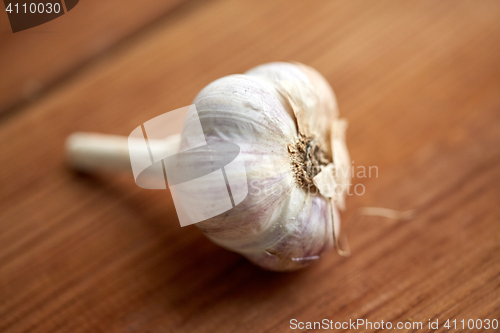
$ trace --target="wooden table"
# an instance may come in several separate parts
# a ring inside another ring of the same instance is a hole
[[[445,320],[489,319],[500,320],[500,2],[496,1],[308,1],[167,1],[82,1],[70,12],[49,23],[12,35],[5,14],[0,14],[0,332],[122,332],[217,331],[240,332],[290,331],[292,318],[298,322],[366,320],[376,322],[424,323],[420,332],[445,332]],[[323,73],[336,91],[342,115],[349,120],[347,143],[356,166],[378,166],[378,177],[353,179],[366,188],[364,195],[349,197],[342,218],[349,232],[352,257],[344,258],[332,253],[307,269],[294,273],[271,273],[255,267],[240,256],[215,246],[194,226],[180,228],[169,192],[144,190],[136,186],[131,175],[86,175],[73,173],[65,164],[64,139],[75,130],[127,135],[135,127],[156,115],[190,104],[198,91],[212,80],[274,60],[306,62]],[[364,217],[354,226],[352,222],[358,207],[385,207],[398,210],[417,209],[416,220],[397,222],[378,217]],[[439,321],[439,330],[428,329],[428,321]],[[336,331],[377,331],[363,328]]]

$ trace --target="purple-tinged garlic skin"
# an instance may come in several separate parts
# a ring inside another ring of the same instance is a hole
[[[245,164],[249,195],[238,205],[222,214],[196,224],[213,242],[232,251],[238,252],[260,267],[276,271],[291,271],[307,266],[333,247],[334,242],[333,231],[338,235],[340,228],[336,201],[322,196],[314,185],[306,186],[299,184],[297,172],[293,167],[291,151],[302,133],[313,140],[324,155],[332,161],[334,154],[331,141],[332,135],[331,124],[338,119],[337,103],[332,90],[325,79],[313,69],[302,64],[282,63],[269,63],[252,69],[243,75],[232,75],[216,80],[203,89],[194,100],[207,142],[232,142],[239,146]],[[187,144],[187,138],[195,125],[187,119],[182,132],[181,149]],[[341,141],[339,148],[344,150],[341,163],[349,165],[347,150]],[[214,193],[213,199],[226,194]],[[343,132],[336,136],[343,140]],[[194,164],[203,162],[199,161],[193,160]]]

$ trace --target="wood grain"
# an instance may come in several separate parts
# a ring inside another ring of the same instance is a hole
[[[105,57],[100,57],[65,79],[56,87],[0,123],[0,212],[0,332],[122,332],[217,331],[240,332],[290,331],[290,320],[319,321],[325,318],[341,322],[360,318],[395,323],[411,320],[425,324],[422,332],[442,332],[445,319],[500,319],[500,93],[500,5],[494,1],[473,2],[325,1],[311,3],[278,1],[252,2],[215,1],[185,8]],[[138,189],[130,175],[77,175],[65,166],[63,146],[65,137],[73,131],[91,131],[127,135],[139,124],[163,112],[188,105],[201,88],[218,77],[247,70],[254,65],[275,60],[294,60],[309,64],[325,75],[336,91],[342,115],[349,120],[347,141],[355,166],[378,166],[378,177],[353,179],[365,187],[365,195],[349,197],[342,217],[349,234],[353,256],[344,259],[333,253],[301,272],[282,274],[262,271],[239,256],[215,246],[193,226],[180,228],[169,192]],[[357,207],[386,207],[400,210],[417,209],[417,219],[396,223],[377,217],[364,217],[353,223]],[[441,322],[438,330],[427,329],[428,319]],[[18,50],[30,47],[19,43]]]
[[[2,76],[0,83],[0,114],[15,109],[19,109],[54,87],[69,75],[77,70],[84,70],[86,65],[93,60],[118,48],[125,42],[138,38],[150,29],[154,29],[156,22],[163,20],[185,1],[179,0],[148,1],[147,5],[140,1],[122,0],[99,1],[95,0],[79,1],[75,8],[57,19],[33,28],[13,34],[6,13],[0,14],[0,72]]]

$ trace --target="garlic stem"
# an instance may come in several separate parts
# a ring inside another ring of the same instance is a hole
[[[103,169],[111,171],[132,171],[129,153],[129,140],[143,141],[139,138],[132,138],[121,136],[81,132],[75,132],[68,137],[66,141],[66,153],[69,164],[76,169],[82,171],[90,172]],[[180,134],[176,134],[160,140],[149,140],[149,147],[151,152],[160,151],[169,156],[177,153],[180,145]],[[131,147],[138,147],[139,145],[132,144]]]

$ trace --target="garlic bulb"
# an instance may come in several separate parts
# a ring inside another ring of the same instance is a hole
[[[207,142],[231,142],[237,144],[245,162],[249,194],[240,204],[227,212],[196,224],[213,242],[232,251],[240,253],[256,264],[266,269],[282,271],[299,269],[309,264],[333,246],[340,231],[340,222],[337,208],[343,209],[345,196],[350,180],[350,160],[345,143],[346,122],[338,119],[338,108],[333,92],[326,80],[315,70],[302,64],[282,63],[269,63],[254,68],[242,75],[231,75],[212,82],[199,93],[194,100]],[[181,150],[186,140],[186,133],[190,133],[190,122],[186,121],[181,138]]]
[[[207,145],[230,143],[239,146],[239,154],[244,162],[248,191],[245,198],[230,210],[195,224],[214,243],[244,256],[257,265],[269,270],[288,271],[305,267],[334,246],[341,253],[336,241],[340,232],[340,220],[338,209],[344,209],[346,195],[350,181],[350,159],[345,143],[346,121],[339,119],[337,103],[333,91],[325,79],[314,69],[298,63],[275,62],[258,66],[241,75],[231,75],[212,82],[201,91],[194,101],[196,121],[187,117],[181,133],[162,140],[149,140],[150,152],[161,151],[166,157],[188,149],[194,133],[201,133]],[[76,133],[67,138],[67,149],[70,162],[74,167],[84,171],[91,171],[100,167],[130,170],[129,152],[131,148],[126,138],[96,134]],[[200,193],[211,193],[213,202],[226,199],[228,194],[212,190],[216,186],[209,181],[204,181],[191,188],[187,185],[187,196],[195,204]],[[185,154],[189,160],[182,160],[190,169],[200,169],[208,162],[203,154]],[[228,179],[235,175],[227,174]]]

